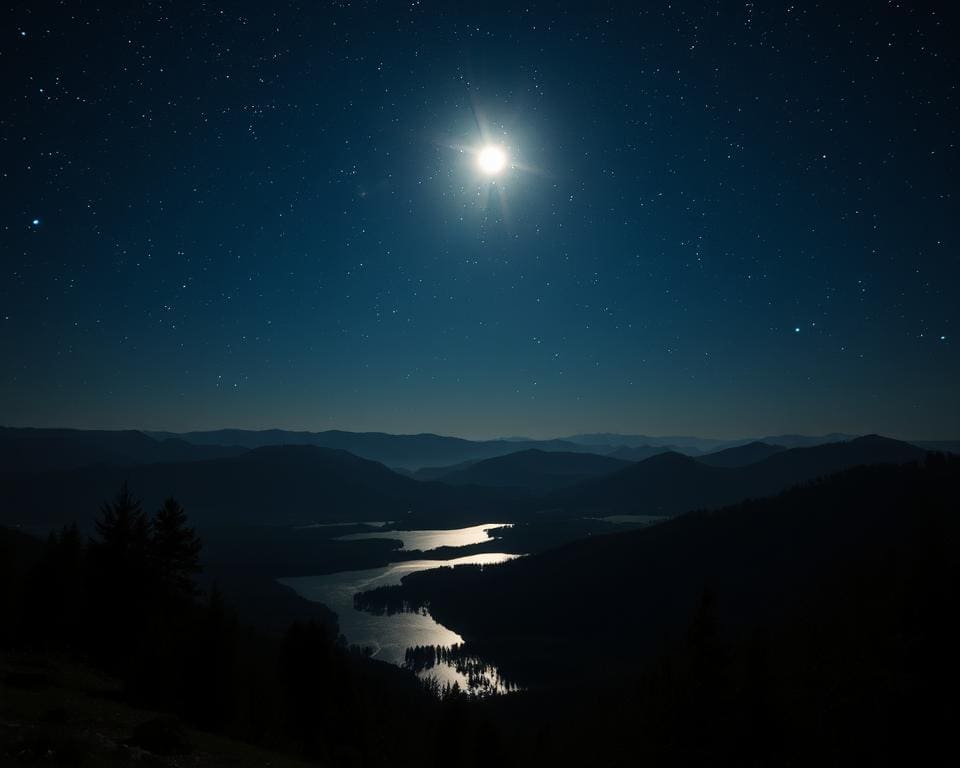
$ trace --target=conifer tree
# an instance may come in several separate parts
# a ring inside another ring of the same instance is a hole
[[[96,523],[96,530],[100,540],[96,544],[115,565],[128,568],[137,564],[146,554],[150,536],[150,523],[143,511],[141,502],[130,492],[128,485],[124,482],[114,502],[104,504],[101,509],[101,518]]]
[[[152,555],[162,587],[174,596],[194,596],[199,591],[193,577],[201,570],[199,555],[202,545],[194,529],[187,525],[187,516],[181,505],[174,498],[168,498],[154,516],[152,523]]]

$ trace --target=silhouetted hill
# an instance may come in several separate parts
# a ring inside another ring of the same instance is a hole
[[[923,459],[926,452],[910,444],[877,436],[868,436],[848,441],[782,451],[751,465],[740,467],[714,467],[696,459],[672,452],[660,454],[608,476],[597,478],[551,494],[545,501],[545,506],[578,511],[586,510],[633,514],[673,515],[700,507],[722,506],[747,498],[771,495],[799,483],[853,466],[880,463],[899,463]]]
[[[587,453],[550,452],[536,449],[529,449],[473,463],[465,467],[452,467],[449,472],[438,475],[437,479],[444,483],[452,485],[474,485],[494,487],[514,487],[537,491],[550,490],[569,486],[589,477],[608,474],[628,466],[629,462],[610,457]]]
[[[697,457],[698,461],[711,466],[724,467],[739,467],[755,463],[787,449],[783,446],[767,444],[759,441],[755,441],[744,445],[734,447]]]
[[[668,447],[675,451],[692,455],[708,452],[713,452],[757,441],[785,446],[789,448],[814,446],[830,442],[849,441],[858,436],[836,433],[819,436],[795,435],[785,435],[756,438],[732,439],[705,438],[694,436],[667,436],[631,435],[612,433],[594,433],[569,436],[562,439],[583,445],[596,447],[605,445],[633,447],[647,446],[660,447]]]
[[[629,462],[634,463],[645,460],[653,456],[670,451],[683,453],[672,446],[654,446],[643,445],[634,447],[626,446],[622,446],[606,455]]]
[[[414,435],[398,435],[376,432],[358,433],[335,430],[319,432],[275,430],[256,431],[227,429],[179,434],[160,432],[149,433],[159,437],[178,437],[196,445],[236,445],[253,448],[275,445],[307,445],[348,451],[352,454],[388,465],[408,469],[435,466],[447,466],[462,462],[480,460],[510,453],[525,448],[533,448],[549,451],[591,452],[591,448],[559,440],[521,442],[510,440],[475,441],[426,433]]]
[[[595,514],[604,513],[666,515],[677,514],[696,507],[727,503],[739,500],[741,484],[724,469],[711,467],[700,463],[695,459],[676,452],[665,452],[608,475],[582,482],[570,488],[558,490],[544,498],[544,508],[559,508],[574,512]]]
[[[740,470],[746,475],[754,475],[758,491],[755,495],[773,493],[795,484],[850,467],[861,465],[886,463],[893,464],[923,460],[927,452],[908,443],[876,435],[868,435],[843,442],[832,442],[811,447],[795,448],[777,453],[762,461]]]
[[[429,516],[435,521],[471,519],[472,511],[510,502],[506,492],[459,489],[436,483],[423,483],[394,473],[386,467],[343,451],[307,446],[273,446],[252,450],[236,457],[197,462],[183,462],[122,467],[101,466],[53,473],[3,473],[0,477],[0,514],[3,522],[43,525],[91,518],[105,499],[111,498],[125,479],[150,510],[171,494],[181,502],[197,525],[233,523],[297,524],[318,521],[408,520],[415,516]]]
[[[842,442],[848,442],[857,439],[858,435],[853,435],[841,433],[831,433],[819,436],[814,436],[791,434],[761,437],[757,440],[768,444],[781,445],[787,448],[812,447],[829,443]]]
[[[414,471],[410,472],[410,476],[421,481],[432,481],[439,480],[444,476],[448,474],[466,469],[476,464],[479,460],[469,460],[446,466],[423,467]]]
[[[115,431],[0,427],[0,471],[42,471],[70,469],[97,464],[128,465],[175,461],[192,461],[235,456],[246,450],[234,445],[194,445],[179,439],[155,439],[142,432],[134,430]]]

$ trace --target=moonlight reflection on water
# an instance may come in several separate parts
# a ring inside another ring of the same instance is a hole
[[[464,565],[491,565],[514,559],[518,555],[503,553],[483,553],[447,560],[414,560],[395,563],[379,568],[349,571],[317,576],[282,578],[279,582],[290,587],[303,598],[324,604],[338,615],[340,630],[349,644],[371,649],[374,658],[401,666],[405,663],[406,649],[418,646],[452,646],[463,642],[461,636],[435,621],[429,614],[418,613],[374,614],[354,608],[354,594],[379,587],[397,585],[407,573],[441,567]],[[452,668],[438,665],[422,674],[438,678],[441,683],[458,681],[463,688],[467,681]],[[430,531],[399,533],[439,533]]]
[[[402,550],[407,551],[419,550],[424,552],[441,547],[461,547],[484,542],[491,539],[490,531],[500,528],[512,527],[512,524],[496,523],[488,523],[464,528],[447,530],[398,530],[357,533],[341,536],[336,540],[345,541],[360,541],[374,539],[385,539],[398,540],[403,543]]]

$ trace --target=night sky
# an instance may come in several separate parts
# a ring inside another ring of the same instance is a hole
[[[410,3],[26,3],[0,11],[0,259],[0,424],[185,430],[223,427],[427,431],[475,437],[609,431],[732,437],[790,432],[876,432],[907,438],[952,438],[960,433],[958,137],[958,25],[947,3],[880,2]],[[478,166],[477,150],[500,145],[509,157],[502,173],[487,176]]]

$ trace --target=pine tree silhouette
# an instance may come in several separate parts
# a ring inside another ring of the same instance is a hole
[[[150,523],[142,508],[141,502],[131,493],[125,482],[113,502],[104,503],[95,527],[96,535],[89,544],[89,589],[92,596],[90,630],[90,642],[96,660],[112,673],[126,674],[130,666],[131,657],[130,648],[143,635],[144,621],[151,602],[147,597],[152,588],[149,559],[150,537]]]
[[[187,516],[181,505],[174,498],[168,498],[153,517],[151,547],[154,564],[161,587],[169,596],[194,597],[199,591],[193,576],[201,570],[199,559],[202,543],[193,528],[187,525]]]
[[[98,547],[104,556],[110,560],[112,565],[127,569],[136,566],[144,566],[143,560],[148,550],[150,534],[150,523],[143,511],[141,502],[130,492],[128,484],[124,482],[114,502],[104,504],[101,509],[101,519],[96,521],[96,531],[99,537]]]

